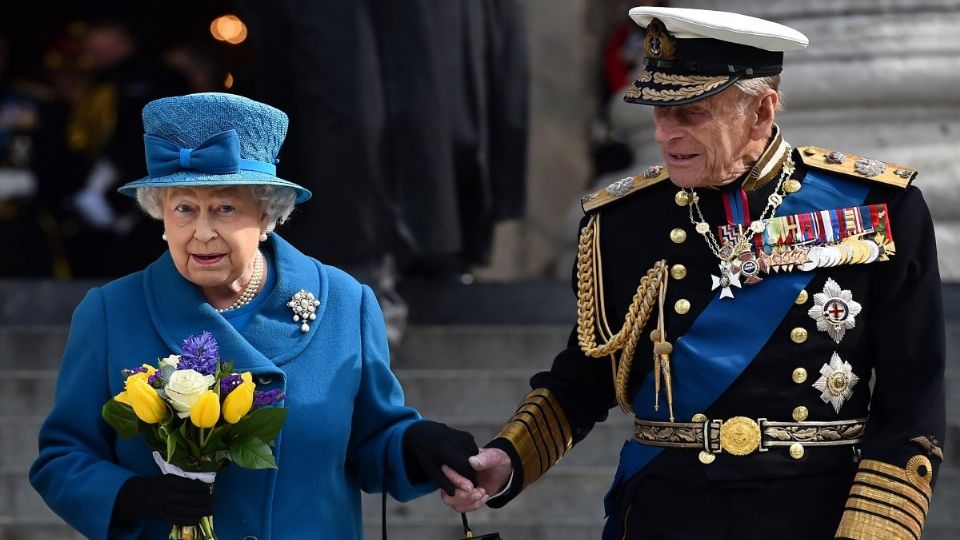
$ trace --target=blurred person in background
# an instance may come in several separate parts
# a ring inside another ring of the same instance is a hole
[[[490,253],[494,222],[519,217],[524,209],[528,112],[528,65],[523,3],[517,0],[419,0],[404,2],[381,0],[297,2],[284,0],[273,2],[241,1],[260,60],[260,98],[291,112],[296,120],[291,126],[287,152],[279,170],[302,180],[325,207],[292,223],[288,233],[305,251],[337,264],[373,286],[382,304],[392,342],[399,341],[408,311],[396,289],[397,281],[402,275],[469,284],[471,266],[486,263]]]

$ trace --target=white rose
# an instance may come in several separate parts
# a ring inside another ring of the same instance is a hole
[[[163,367],[171,367],[176,370],[178,367],[180,359],[180,355],[171,355],[167,357],[159,360],[159,366],[162,370]]]
[[[169,402],[178,412],[179,418],[186,418],[189,414],[194,402],[213,385],[216,379],[213,375],[204,375],[192,369],[174,371],[170,376],[165,387],[165,391]]]

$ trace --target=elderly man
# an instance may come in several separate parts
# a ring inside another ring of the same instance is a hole
[[[478,472],[478,487],[448,473],[462,489],[443,501],[460,511],[502,506],[545,473],[617,405],[636,416],[634,433],[623,447],[615,480],[606,500],[607,522],[603,538],[919,538],[942,454],[944,423],[944,340],[940,285],[932,222],[911,168],[812,146],[792,147],[776,124],[783,51],[804,48],[808,39],[789,27],[737,14],[673,8],[634,8],[629,14],[645,31],[646,67],[625,97],[628,102],[654,106],[655,136],[667,166],[654,166],[585,197],[574,285],[578,296],[578,324],[550,370],[531,378],[532,390],[494,440],[470,462]]]

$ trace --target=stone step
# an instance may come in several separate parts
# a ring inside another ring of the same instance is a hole
[[[11,369],[18,370],[29,369],[46,370],[59,368],[68,332],[68,325],[6,325],[0,327],[0,371]]]
[[[58,519],[49,521],[38,522],[15,520],[6,521],[0,516],[0,540],[84,540],[83,536]]]
[[[573,325],[431,325],[411,327],[403,342],[393,353],[393,364],[395,368],[433,369],[468,368],[527,368],[531,371],[548,369],[556,355],[565,347]]]

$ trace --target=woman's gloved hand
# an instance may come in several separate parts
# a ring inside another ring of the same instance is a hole
[[[449,495],[453,496],[457,487],[464,489],[464,486],[455,486],[442,471],[441,466],[446,465],[476,485],[476,474],[467,459],[480,452],[472,435],[466,432],[450,428],[444,424],[431,421],[421,421],[412,425],[406,430],[403,441],[404,457],[408,475],[413,483],[420,483],[428,479],[432,481]]]
[[[119,491],[114,505],[113,520],[129,522],[144,520],[159,520],[166,521],[174,525],[196,525],[202,517],[212,515],[215,499],[210,490],[210,485],[199,480],[192,480],[173,475],[149,476],[136,476],[127,480]]]

